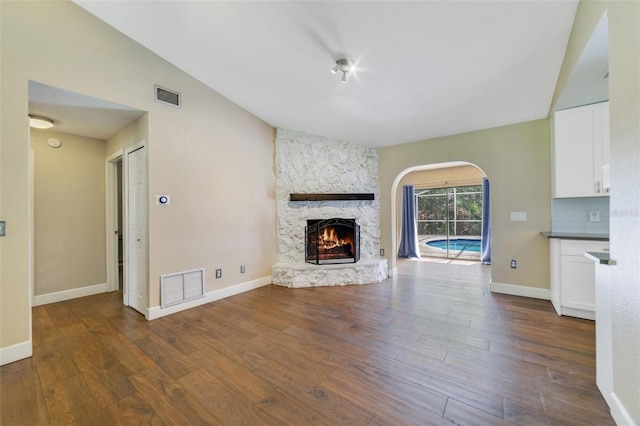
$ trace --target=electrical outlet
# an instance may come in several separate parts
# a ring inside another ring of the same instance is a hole
[[[240,267],[240,271],[241,273],[245,273],[246,271],[246,267],[245,265],[241,265]]]
[[[385,250],[384,249],[380,249],[380,255],[382,258],[385,254]]]
[[[216,269],[216,273],[215,275],[217,279],[221,278],[222,276],[222,269]]]
[[[518,268],[517,267],[517,260],[513,259],[512,259],[510,263],[510,267],[514,269]]]
[[[0,221],[0,236],[5,236],[6,234],[6,222],[4,221]]]
[[[592,222],[599,222],[600,220],[600,211],[596,209],[593,209],[589,211],[589,221]]]

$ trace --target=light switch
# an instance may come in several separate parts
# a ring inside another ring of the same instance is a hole
[[[512,222],[521,221],[527,221],[527,213],[525,212],[511,212],[511,220]]]

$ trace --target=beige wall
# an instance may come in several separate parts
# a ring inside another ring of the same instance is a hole
[[[611,268],[613,360],[615,403],[611,410],[618,424],[640,424],[640,306],[640,247],[637,242],[640,232],[640,55],[640,1],[582,1],[579,6],[560,76],[555,98],[559,96],[600,18],[606,11],[609,23],[609,79],[611,178],[610,207],[610,247],[611,257],[617,264]]]
[[[431,169],[414,171],[403,176],[398,185],[399,189],[404,185],[413,185],[417,188],[421,189],[430,188],[444,188],[456,186],[478,185],[482,183],[482,180],[485,175],[483,171],[477,167],[472,165],[463,165],[465,166],[447,167],[442,167]]]
[[[104,141],[48,131],[32,129],[31,134],[31,147],[34,152],[34,286],[36,296],[92,285],[102,284],[106,281],[105,258],[105,202]],[[47,143],[49,138],[58,138],[63,144],[58,148],[52,148]]]
[[[148,114],[145,114],[134,122],[128,125],[115,135],[107,139],[105,146],[105,153],[106,157],[110,157],[112,155],[120,152],[127,148],[132,146],[142,141],[146,141],[148,138]]]
[[[380,149],[381,215],[382,247],[389,253],[394,253],[392,239],[396,223],[392,219],[392,213],[397,208],[391,202],[396,196],[394,182],[402,173],[410,168],[440,163],[462,161],[474,164],[485,172],[491,183],[492,233],[492,282],[542,289],[549,289],[549,260],[547,240],[539,232],[550,230],[550,140],[548,119],[529,122],[385,148]],[[510,222],[510,212],[528,212],[528,222]],[[512,258],[518,260],[518,269],[511,269],[509,263]],[[390,256],[390,267],[395,268],[396,256]]]
[[[29,177],[28,81],[32,80],[147,111],[149,158],[149,281],[151,306],[159,305],[159,278],[160,274],[205,267],[208,291],[270,276],[271,267],[275,260],[275,208],[274,129],[268,125],[95,18],[71,2],[2,2],[1,7],[1,101],[0,216],[7,221],[7,237],[0,238],[0,355],[9,351],[30,349]],[[155,83],[182,93],[183,108],[175,108],[155,101],[152,94]],[[171,206],[155,206],[154,194],[171,194]],[[223,268],[223,278],[215,280],[214,268]],[[246,274],[240,274],[240,264],[246,264]]]

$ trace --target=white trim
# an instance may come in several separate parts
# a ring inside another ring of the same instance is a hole
[[[502,283],[493,283],[493,281],[490,285],[491,292],[496,293],[541,299],[546,300],[550,300],[550,289],[537,288],[519,285]]]
[[[622,403],[618,398],[614,391],[609,396],[609,398],[604,397],[609,402],[610,410],[612,416],[617,425],[637,426],[637,423],[635,423],[631,416]]]
[[[77,298],[103,293],[107,291],[107,284],[105,283],[93,285],[55,292],[35,296],[35,302],[34,306],[38,306]]]
[[[35,250],[35,214],[34,210],[35,202],[35,180],[34,176],[35,170],[35,152],[32,147],[29,151],[29,203],[28,207],[29,227],[29,246],[28,250],[29,274],[30,307],[33,307],[35,303],[35,258],[34,254]],[[28,328],[31,330],[31,323]],[[30,339],[32,338],[30,334]]]
[[[398,272],[398,268],[396,267],[389,269],[389,277],[392,277],[397,276]]]
[[[0,348],[0,365],[4,365],[23,359],[27,358],[32,356],[32,341],[31,340],[9,346],[8,347]]]
[[[255,280],[242,283],[209,292],[203,297],[183,303],[164,308],[157,306],[148,309],[146,317],[149,321],[155,319],[178,312],[208,303],[265,286],[271,284],[272,280],[272,276],[267,276]]]
[[[29,332],[28,349],[23,348],[18,350],[18,354],[29,352],[26,356],[19,355],[20,359],[31,356],[32,352],[33,328],[33,307],[35,304],[35,149],[29,149],[29,181],[28,218],[29,222],[28,237],[28,269],[29,291],[28,327]],[[0,365],[4,365],[2,354],[0,352]],[[31,140],[31,131],[29,126],[29,140]]]
[[[596,317],[595,311],[586,310],[582,309],[568,307],[564,306],[559,306],[559,315],[568,316],[585,319],[591,320],[595,321]]]

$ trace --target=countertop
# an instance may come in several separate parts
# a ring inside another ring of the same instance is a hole
[[[604,265],[611,265],[615,264],[610,258],[610,254],[608,253],[596,252],[586,252],[584,256],[591,260],[592,260],[597,263]]]
[[[599,233],[583,233],[561,232],[540,232],[544,237],[551,238],[565,239],[578,240],[586,240],[605,241],[609,241],[609,234]]]

